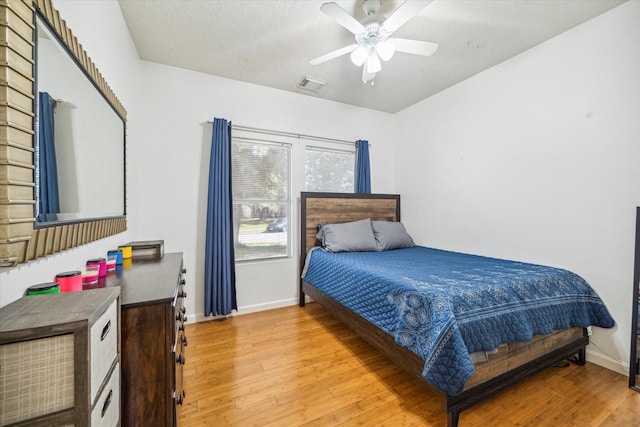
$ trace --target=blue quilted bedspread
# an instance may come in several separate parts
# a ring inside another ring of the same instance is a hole
[[[380,252],[359,252],[329,253],[316,249],[310,253],[304,280],[393,336],[398,344],[412,351],[425,361],[422,375],[428,381],[450,395],[461,394],[466,381],[475,371],[469,354],[478,351],[491,351],[506,343],[531,340],[534,334],[548,334],[555,330],[574,326],[585,327],[590,325],[608,328],[615,324],[599,296],[580,276],[562,269],[420,247]]]

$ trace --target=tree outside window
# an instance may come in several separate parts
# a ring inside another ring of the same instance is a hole
[[[305,191],[328,192],[354,192],[354,170],[355,156],[353,151],[332,150],[328,149],[312,147],[307,147],[305,151]]]
[[[232,145],[232,161],[234,212],[234,236],[236,261],[282,257],[289,256],[287,222],[289,214],[290,171],[290,145],[244,141],[240,139],[234,139]]]

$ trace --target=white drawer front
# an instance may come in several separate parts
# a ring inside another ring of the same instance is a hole
[[[90,336],[91,350],[91,379],[90,383],[91,387],[91,402],[94,402],[99,388],[106,376],[117,354],[117,342],[118,331],[116,302],[114,301],[96,323],[92,324]]]
[[[98,398],[94,407],[91,413],[91,427],[109,427],[117,426],[119,424],[120,408],[120,366],[118,362],[115,367],[108,382]]]

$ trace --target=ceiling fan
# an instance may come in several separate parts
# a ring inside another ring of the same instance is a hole
[[[355,35],[355,43],[320,56],[309,61],[310,65],[317,65],[349,53],[352,61],[355,65],[363,67],[362,82],[372,81],[381,69],[381,60],[388,61],[396,51],[424,56],[431,56],[438,48],[438,43],[389,37],[394,32],[428,5],[431,1],[408,0],[395,10],[391,16],[385,20],[376,14],[380,6],[380,0],[363,0],[363,9],[366,16],[363,20],[359,21],[350,15],[335,2],[324,3],[319,10]]]

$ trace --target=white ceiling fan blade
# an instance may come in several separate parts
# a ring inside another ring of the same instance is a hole
[[[407,0],[399,7],[394,12],[390,17],[386,19],[382,25],[382,30],[389,34],[395,31],[425,8],[433,0]]]
[[[436,52],[438,48],[438,43],[397,38],[391,38],[386,41],[391,43],[394,47],[395,51],[419,55],[426,56],[430,56]]]
[[[365,30],[363,25],[350,15],[336,3],[331,2],[329,3],[325,3],[321,6],[320,10],[326,15],[335,20],[338,24],[342,26],[354,34],[362,33]]]
[[[310,60],[309,63],[312,65],[317,65],[338,57],[346,54],[351,52],[357,48],[358,48],[358,45],[354,43],[354,44],[341,48]]]
[[[361,68],[363,69],[362,76],[362,82],[365,83],[374,79],[376,75],[375,73],[369,73],[367,70],[367,66],[366,64]]]

